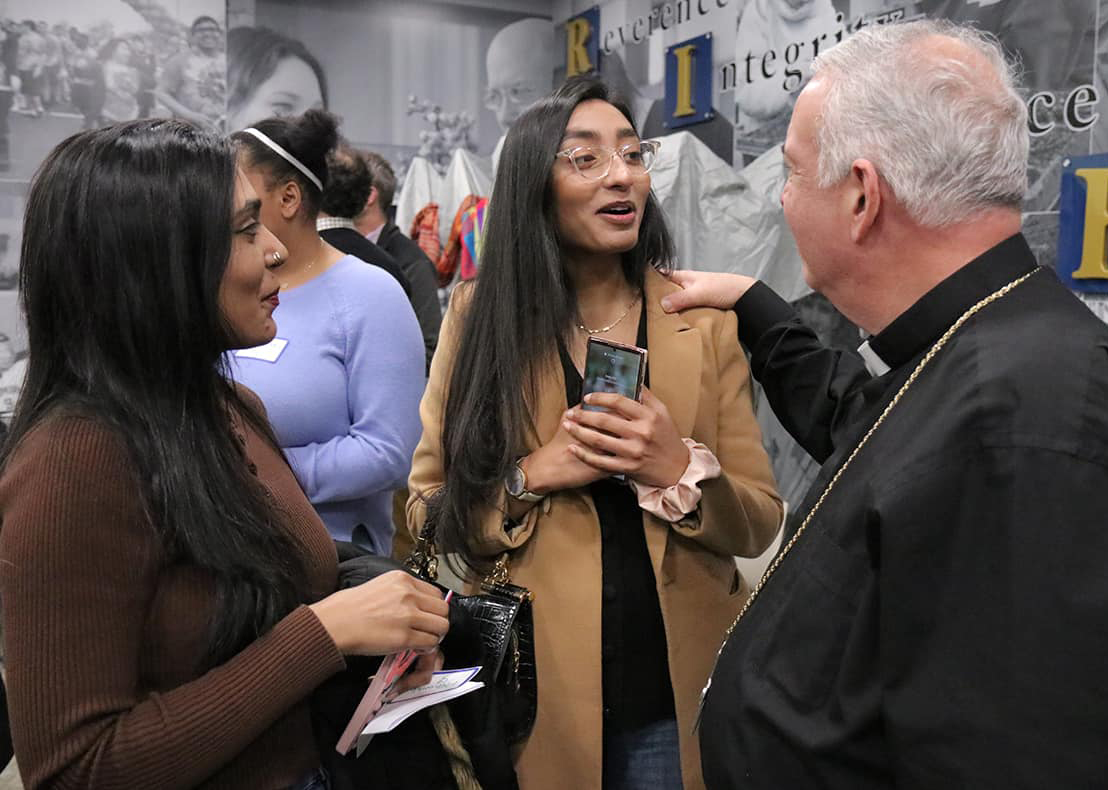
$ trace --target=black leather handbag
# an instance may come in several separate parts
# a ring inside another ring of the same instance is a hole
[[[325,682],[312,696],[313,727],[323,767],[328,771],[334,790],[359,790],[366,787],[388,787],[397,790],[439,790],[450,787],[460,790],[518,790],[505,714],[510,714],[517,732],[521,722],[534,720],[533,695],[529,714],[503,708],[512,704],[511,698],[489,682],[484,689],[415,714],[394,731],[376,736],[363,756],[339,755],[333,747],[369,683],[367,679],[376,669],[379,658],[347,657],[348,669]],[[494,678],[508,673],[507,663],[526,665],[526,656],[532,653],[507,646],[520,644],[519,625],[531,623],[529,607],[523,621],[519,616],[525,597],[511,596],[511,605],[499,594],[452,597],[450,608],[450,630],[442,644],[446,669],[483,665],[482,677]],[[356,586],[389,571],[403,570],[420,575],[394,559],[366,554],[351,544],[336,541],[339,563],[339,589]],[[497,655],[503,667],[492,666]]]
[[[471,627],[475,629],[481,648],[481,671],[474,679],[485,683],[495,709],[493,713],[502,723],[504,734],[510,744],[518,743],[529,734],[534,723],[537,705],[537,676],[534,647],[533,596],[531,591],[510,582],[505,552],[497,561],[491,573],[482,580],[480,593],[466,596],[455,596],[452,601],[469,614]],[[434,539],[435,527],[431,518],[427,520],[406,563],[409,570],[427,581],[437,582],[437,559]]]

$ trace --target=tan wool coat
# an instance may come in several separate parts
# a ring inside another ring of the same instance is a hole
[[[700,484],[703,495],[699,510],[679,523],[668,523],[645,513],[642,520],[666,630],[669,665],[679,731],[682,769],[685,790],[703,788],[697,738],[693,730],[701,690],[706,682],[725,631],[750,591],[736,570],[733,555],[756,556],[769,545],[781,520],[782,508],[753,412],[748,365],[738,343],[735,313],[699,308],[672,315],[662,312],[658,300],[677,287],[651,269],[645,288],[651,390],[667,407],[681,435],[704,443],[719,459],[725,474]],[[531,509],[520,525],[507,532],[503,513],[489,507],[482,515],[480,534],[472,536],[476,551],[490,557],[509,549],[511,580],[533,591],[539,705],[534,729],[517,754],[516,765],[522,790],[602,787],[601,601],[601,543],[598,516],[587,488],[556,492]],[[455,298],[445,317],[421,410],[424,432],[415,453],[409,482],[408,527],[417,533],[426,515],[420,496],[432,494],[442,484],[441,439],[444,394],[447,390],[465,298]],[[555,355],[544,368],[533,416],[537,432],[528,437],[528,451],[552,440],[567,406],[562,368]]]

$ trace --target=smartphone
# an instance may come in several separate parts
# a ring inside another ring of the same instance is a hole
[[[622,395],[636,401],[640,400],[646,370],[647,350],[602,339],[592,337],[588,339],[581,398],[592,392],[608,392]],[[605,407],[582,404],[585,410],[605,411]]]

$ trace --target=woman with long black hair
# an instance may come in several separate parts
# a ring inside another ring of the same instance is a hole
[[[10,710],[16,754],[26,787],[137,788],[322,788],[306,701],[313,689],[344,666],[343,654],[383,654],[403,648],[434,649],[447,628],[446,607],[436,589],[398,571],[336,594],[336,547],[295,481],[255,396],[227,381],[219,363],[228,349],[261,345],[274,338],[278,267],[288,252],[259,221],[259,198],[239,170],[231,142],[178,121],[151,119],[85,132],[65,140],[48,156],[32,184],[25,217],[20,282],[29,340],[29,365],[0,470],[0,594]],[[422,674],[426,677],[435,655],[426,654]]]
[[[698,698],[725,630],[748,593],[731,555],[756,556],[772,541],[782,513],[752,408],[747,363],[737,343],[733,314],[707,308],[668,316],[657,305],[674,287],[660,274],[671,266],[672,244],[649,184],[656,143],[639,140],[629,110],[596,78],[577,78],[521,115],[507,135],[490,204],[480,271],[475,286],[456,291],[443,326],[421,410],[424,431],[410,475],[409,526],[414,533],[433,518],[442,549],[480,575],[505,552],[512,581],[533,591],[538,692],[537,720],[516,761],[522,788],[694,788],[702,786],[693,725]],[[604,413],[579,408],[587,340],[591,335],[648,349],[647,385],[641,403],[613,393],[588,396]]]

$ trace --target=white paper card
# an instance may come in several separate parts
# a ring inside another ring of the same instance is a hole
[[[276,336],[272,341],[263,345],[251,348],[234,350],[233,354],[237,357],[255,359],[272,363],[276,362],[288,344],[288,340]]]
[[[383,705],[368,723],[357,741],[357,754],[360,756],[374,734],[390,731],[412,715],[424,708],[462,696],[483,687],[484,683],[471,680],[480,670],[480,666],[468,668],[436,672],[429,683],[405,692],[392,701]]]

